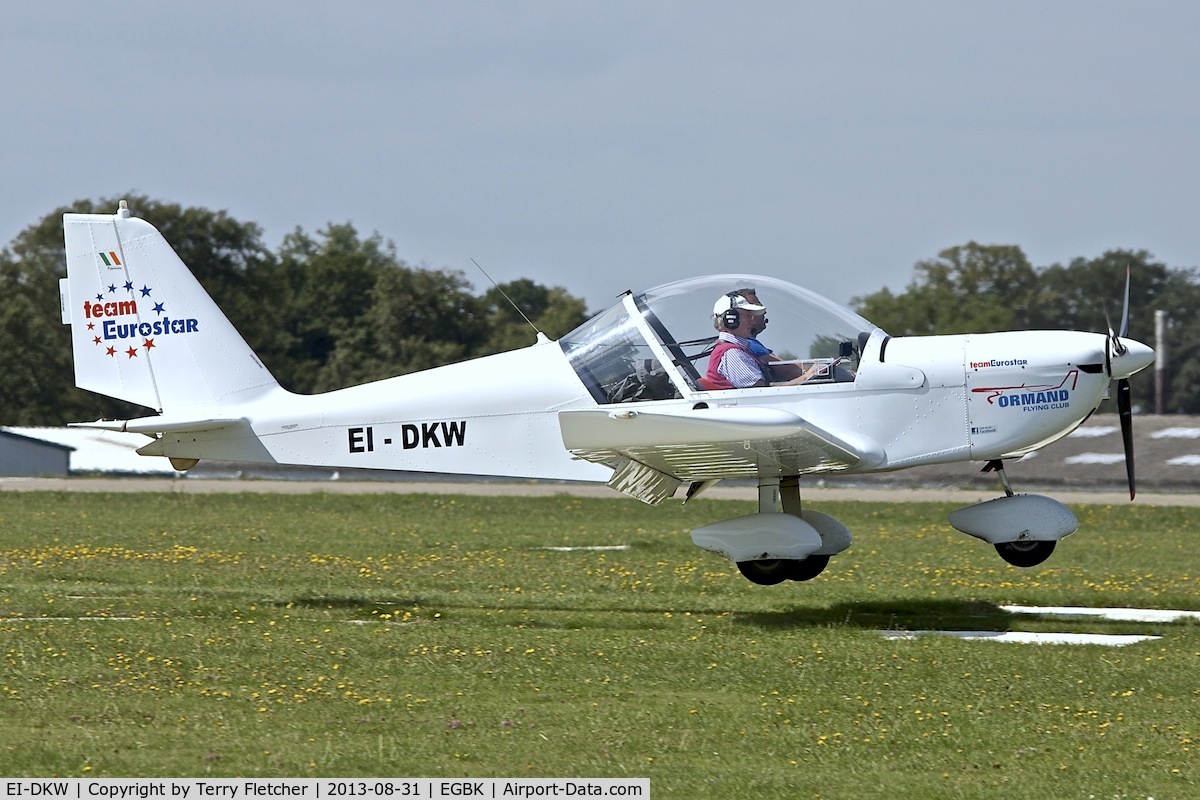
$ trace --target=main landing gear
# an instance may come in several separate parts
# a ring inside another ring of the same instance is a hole
[[[737,564],[739,571],[751,582],[761,585],[775,585],[788,580],[805,581],[815,578],[827,567],[830,557],[847,549],[853,541],[848,529],[836,519],[820,512],[801,509],[798,478],[793,477],[780,480],[762,480],[759,486],[759,512],[696,529],[692,534],[694,544],[724,556]]]
[[[775,559],[744,561],[736,563],[742,575],[752,582],[761,585],[775,585],[786,580],[805,581],[815,578],[828,566],[830,555],[811,555],[803,559]]]

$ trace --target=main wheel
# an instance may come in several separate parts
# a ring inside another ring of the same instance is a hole
[[[736,562],[740,572],[749,580],[754,583],[767,586],[779,584],[790,577],[790,565],[795,562],[789,560],[775,559]]]
[[[802,560],[789,561],[790,567],[788,574],[789,579],[795,581],[808,581],[818,576],[829,565],[830,555],[812,555]]]
[[[1011,565],[1023,568],[1033,567],[1046,561],[1054,551],[1057,541],[1029,541],[1002,543],[994,545],[1001,558]]]

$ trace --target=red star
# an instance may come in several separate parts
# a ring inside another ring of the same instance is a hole
[[[143,346],[147,351],[155,346],[154,339],[146,339]]]
[[[87,324],[87,329],[89,330],[93,330],[95,325],[94,323],[90,322],[88,323]]]
[[[137,352],[135,348],[131,347],[126,351],[129,358],[133,358],[137,356]]]
[[[94,344],[98,344],[97,345],[101,343],[101,337],[97,336],[93,338]]]
[[[111,356],[115,356],[115,347],[111,346],[107,348],[106,354],[111,357]]]

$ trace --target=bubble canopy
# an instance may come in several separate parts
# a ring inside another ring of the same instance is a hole
[[[619,303],[563,337],[559,342],[577,373],[598,403],[606,403],[679,398],[698,390],[717,331],[714,325],[713,306],[720,298],[738,290],[753,289],[760,303],[765,306],[766,328],[756,338],[782,360],[821,360],[841,367],[830,372],[829,380],[852,380],[857,363],[859,335],[871,333],[876,327],[859,315],[815,293],[779,279],[743,273],[731,273],[687,279],[663,285],[640,294],[626,293]]]

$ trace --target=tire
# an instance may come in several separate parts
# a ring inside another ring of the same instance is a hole
[[[790,567],[791,561],[779,559],[771,559],[767,560],[761,560],[737,562],[738,569],[747,579],[756,584],[766,586],[778,584],[790,578]]]
[[[830,555],[812,555],[804,559],[790,562],[788,578],[794,581],[808,581],[818,576],[829,565]]]
[[[996,544],[995,548],[1002,559],[1011,565],[1022,568],[1027,568],[1039,565],[1048,559],[1053,552],[1057,543],[1056,541],[1024,541]]]

